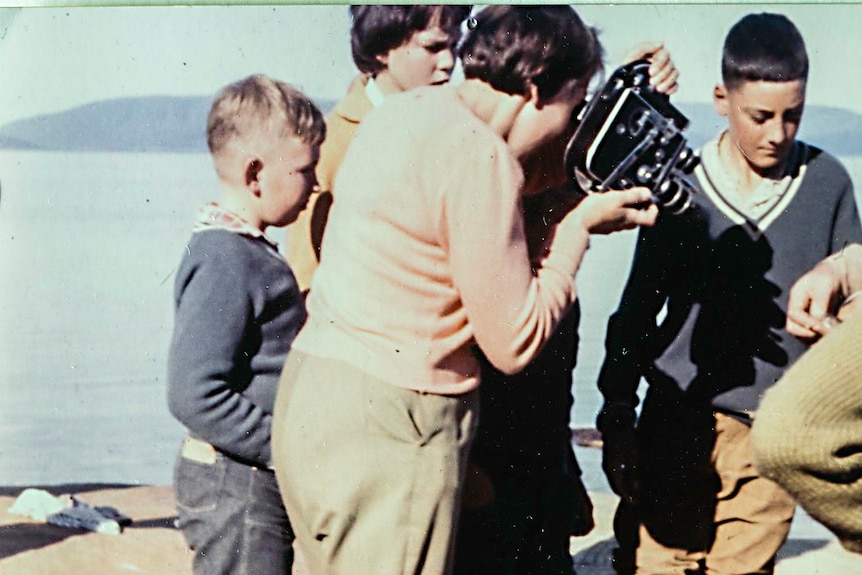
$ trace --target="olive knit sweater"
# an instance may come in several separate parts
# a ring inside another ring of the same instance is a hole
[[[763,475],[775,481],[788,491],[808,513],[835,533],[848,550],[862,554],[862,314],[857,313],[826,336],[799,359],[796,363],[765,396],[758,411],[753,428],[753,439],[758,468]]]

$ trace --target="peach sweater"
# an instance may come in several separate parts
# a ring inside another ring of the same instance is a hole
[[[590,238],[581,225],[571,225],[552,240],[540,267],[534,272],[529,262],[519,194],[523,181],[522,169],[504,141],[471,112],[452,87],[433,87],[393,96],[365,118],[348,150],[335,181],[334,202],[323,243],[321,264],[314,276],[308,302],[309,319],[293,346],[308,354],[344,361],[388,383],[417,391],[438,394],[463,394],[479,384],[479,365],[470,348],[477,343],[492,364],[507,373],[520,371],[538,352],[575,299],[574,277]]]

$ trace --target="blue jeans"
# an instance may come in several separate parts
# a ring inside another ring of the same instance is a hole
[[[175,468],[174,486],[178,516],[177,525],[194,553],[193,566],[195,575],[284,575],[290,573],[293,561],[293,532],[283,505],[274,472],[238,462],[218,453],[214,464],[202,463],[179,457]]]

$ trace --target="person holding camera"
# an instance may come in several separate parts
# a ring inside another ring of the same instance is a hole
[[[570,549],[571,537],[587,535],[594,527],[592,503],[581,478],[582,473],[573,449],[570,421],[573,402],[572,373],[575,368],[579,343],[580,301],[576,301],[536,358],[516,374],[503,373],[481,357],[480,421],[471,451],[458,527],[454,573],[466,575],[572,574],[574,570]],[[560,207],[581,197],[565,168],[563,159],[568,143],[579,123],[575,116],[564,133],[521,160],[526,176],[522,191],[525,228],[528,250],[533,266],[540,267],[545,245],[565,210]],[[660,43],[643,41],[622,57],[625,62],[648,60],[645,70],[656,93],[667,97],[677,91],[678,72],[668,50]],[[602,60],[597,57],[595,76],[601,73]]]
[[[313,573],[449,573],[467,455],[475,433],[480,367],[472,348],[478,345],[491,363],[506,373],[518,372],[537,355],[575,299],[574,277],[592,233],[606,233],[654,223],[656,206],[642,207],[651,194],[642,188],[589,196],[562,218],[535,273],[528,256],[520,198],[524,175],[518,160],[561,133],[586,90],[586,82],[594,68],[595,38],[570,7],[526,7],[494,6],[480,12],[466,42],[473,45],[464,59],[465,81],[457,86],[421,88],[393,96],[365,117],[341,163],[321,257],[308,297],[309,319],[295,341],[283,372],[276,402],[273,437],[276,474],[303,555]]]

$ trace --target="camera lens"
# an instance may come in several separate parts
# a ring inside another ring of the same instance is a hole
[[[685,146],[681,151],[677,159],[676,167],[685,174],[689,174],[692,172],[699,162],[698,156],[689,148]]]
[[[691,204],[691,191],[686,184],[674,178],[664,181],[658,188],[655,195],[656,199],[665,210],[673,214],[680,214],[689,208]]]

